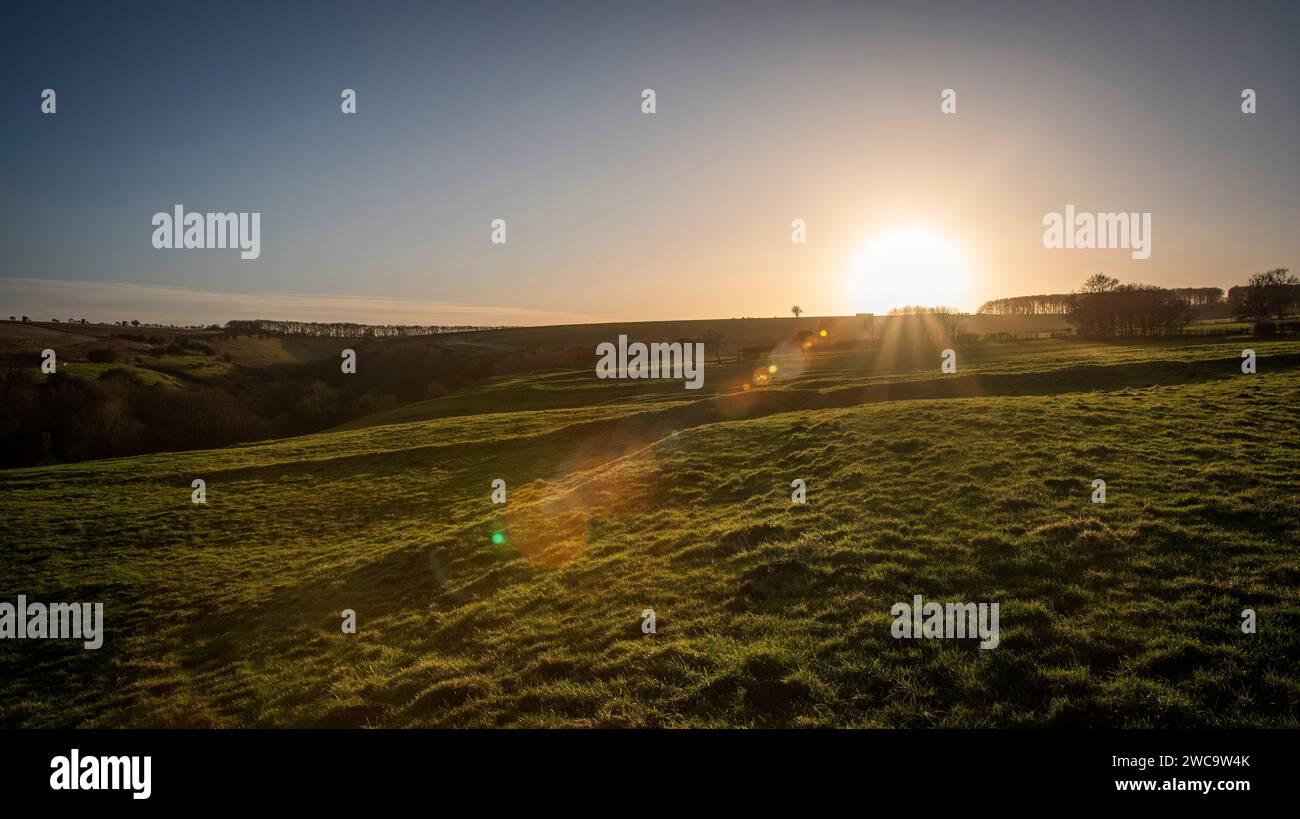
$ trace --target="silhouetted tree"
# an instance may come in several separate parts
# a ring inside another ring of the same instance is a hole
[[[1083,336],[1155,336],[1178,334],[1193,317],[1195,312],[1187,299],[1174,291],[1153,285],[1121,284],[1116,280],[1098,273],[1088,279],[1078,293],[1072,295],[1067,317]]]
[[[1119,280],[1115,278],[1107,276],[1103,273],[1097,273],[1088,278],[1080,289],[1081,293],[1101,293],[1114,291],[1119,288],[1120,284]]]
[[[978,308],[977,313],[984,315],[1065,315],[1069,308],[1070,293],[1046,294],[1003,298],[987,301]]]
[[[1240,315],[1256,316],[1262,318],[1272,316],[1279,319],[1283,318],[1287,309],[1296,305],[1300,298],[1300,281],[1285,268],[1275,268],[1251,276],[1239,302]]]

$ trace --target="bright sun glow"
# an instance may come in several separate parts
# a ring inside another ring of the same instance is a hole
[[[882,314],[891,308],[912,305],[965,307],[970,283],[970,274],[957,248],[942,235],[925,227],[910,227],[881,234],[866,245],[854,258],[849,283],[855,311]]]

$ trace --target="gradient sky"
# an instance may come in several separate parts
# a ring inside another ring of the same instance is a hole
[[[513,323],[778,315],[797,302],[811,315],[884,309],[855,278],[854,255],[873,238],[901,226],[924,225],[949,239],[972,271],[967,288],[942,301],[971,310],[990,297],[1073,290],[1091,272],[1168,286],[1229,286],[1268,266],[1300,267],[1300,3],[1231,3],[594,3],[493,4],[224,2],[205,4],[5,4],[0,22],[0,311],[113,319],[133,305],[145,320],[220,321],[240,317]],[[261,258],[242,262],[234,251],[155,251],[150,218],[178,203],[198,211],[261,211]],[[1069,203],[1087,211],[1151,211],[1154,253],[1140,262],[1125,251],[1044,250],[1042,216]],[[339,112],[341,89],[357,89],[358,115]],[[507,219],[509,243],[490,244],[490,221]],[[808,245],[789,242],[794,217],[808,221]],[[1241,89],[1257,90],[1259,113],[1240,113]],[[957,90],[958,114],[938,111],[943,88]],[[58,114],[40,113],[40,91],[58,92]],[[656,89],[658,113],[640,113],[641,89]]]

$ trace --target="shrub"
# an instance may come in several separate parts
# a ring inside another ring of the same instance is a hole
[[[97,363],[113,363],[117,361],[118,357],[117,352],[110,348],[99,348],[88,351],[87,357],[90,362]]]

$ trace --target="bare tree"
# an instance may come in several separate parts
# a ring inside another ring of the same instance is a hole
[[[948,340],[955,340],[958,333],[962,320],[962,316],[959,311],[953,308],[943,307],[936,307],[934,313],[938,318],[944,337]]]
[[[1089,277],[1080,288],[1080,292],[1085,293],[1099,293],[1115,291],[1120,285],[1119,279],[1107,276],[1103,273],[1098,273]]]
[[[1277,268],[1252,275],[1248,281],[1243,299],[1244,313],[1264,318],[1274,315],[1278,319],[1282,319],[1287,309],[1296,304],[1300,289],[1300,279],[1289,273],[1288,268]]]
[[[795,304],[790,310],[796,319],[804,312],[802,308]]]
[[[705,346],[706,350],[710,349],[714,352],[715,358],[715,363],[721,364],[721,358],[722,336],[714,329],[710,329],[705,332],[702,340]]]

